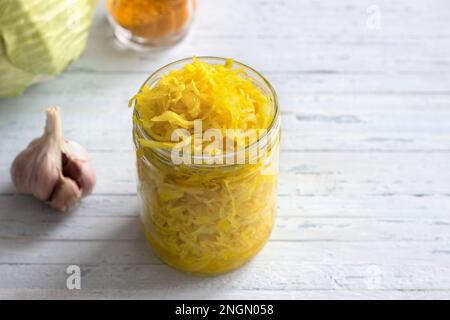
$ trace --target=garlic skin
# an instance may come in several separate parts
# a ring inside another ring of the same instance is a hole
[[[91,193],[96,183],[95,173],[87,151],[78,143],[65,139],[62,135],[60,112],[58,107],[47,108],[47,120],[43,135],[39,138],[33,140],[14,160],[11,167],[11,178],[17,190],[22,193],[31,194],[38,199],[45,202],[55,209],[65,212],[75,208],[83,197]]]
[[[13,162],[11,169],[11,177],[18,191],[22,193],[31,194],[41,201],[45,201],[50,198],[55,186],[59,179],[59,172],[61,165],[61,152],[59,152],[58,137],[61,131],[60,121],[56,120],[54,112],[47,111],[47,120],[45,130],[43,136],[32,141],[25,150],[20,153]]]

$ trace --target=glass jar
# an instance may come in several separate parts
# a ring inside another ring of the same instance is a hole
[[[277,205],[278,163],[280,139],[280,119],[276,94],[269,82],[256,71],[240,63],[234,63],[234,68],[243,68],[254,84],[267,96],[274,115],[269,128],[260,136],[256,142],[234,152],[225,153],[223,164],[190,164],[175,164],[168,150],[163,148],[146,148],[142,142],[152,140],[139,124],[139,121],[134,121],[133,134],[136,149],[138,180],[138,195],[140,199],[140,215],[147,241],[159,257],[169,265],[183,271],[205,275],[215,275],[236,269],[254,257],[265,244],[269,237],[273,228]],[[142,86],[154,87],[162,77],[171,70],[180,69],[184,64],[193,62],[191,58],[172,63],[158,70]],[[224,64],[225,59],[213,57],[199,57],[198,60],[213,64]],[[245,163],[236,163],[227,159],[236,159],[241,153],[245,154]],[[135,109],[134,117],[139,120],[139,115]]]
[[[113,28],[115,36],[120,42],[136,49],[140,49],[169,46],[181,40],[186,34],[193,17],[196,5],[196,0],[107,0],[106,5],[108,13],[108,18]]]

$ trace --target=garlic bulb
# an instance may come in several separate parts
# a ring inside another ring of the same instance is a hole
[[[47,109],[47,118],[44,133],[41,137],[34,140],[15,159],[11,167],[11,175],[13,183],[19,192],[33,195],[38,199],[45,202],[55,209],[62,211],[68,211],[77,206],[81,198],[91,193],[96,181],[95,174],[87,151],[78,143],[65,139],[62,135],[59,107],[52,107]]]

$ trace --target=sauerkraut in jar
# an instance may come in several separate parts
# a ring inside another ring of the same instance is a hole
[[[273,228],[277,205],[278,161],[280,137],[280,119],[275,91],[266,79],[249,67],[233,61],[214,57],[201,57],[181,60],[159,69],[147,80],[130,102],[134,107],[133,134],[137,158],[138,188],[141,210],[141,218],[146,238],[156,254],[167,264],[180,270],[203,275],[215,275],[238,268],[257,254],[267,241]],[[208,133],[212,128],[217,133],[212,140]],[[182,130],[185,135],[175,134],[176,130]]]

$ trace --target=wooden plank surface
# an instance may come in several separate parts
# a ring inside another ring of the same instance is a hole
[[[192,31],[183,42],[171,49],[150,53],[134,52],[120,47],[114,41],[101,3],[97,11],[86,52],[69,70],[52,81],[32,87],[20,98],[0,100],[0,298],[154,298],[216,298],[220,299],[281,298],[353,298],[402,298],[439,299],[450,298],[450,47],[450,4],[444,0],[418,1],[299,1],[295,0],[201,1]],[[151,72],[165,63],[192,55],[216,55],[235,58],[260,70],[273,84],[278,92],[283,119],[283,139],[277,224],[269,243],[259,255],[242,269],[220,277],[200,278],[180,273],[164,265],[145,244],[139,225],[133,147],[131,140],[131,110],[127,108],[127,101]],[[42,131],[45,107],[54,104],[62,106],[64,133],[90,150],[99,179],[94,194],[84,200],[78,209],[70,215],[58,214],[31,197],[17,194],[9,178],[9,167],[16,154]],[[81,266],[82,290],[66,290],[66,267],[73,264]],[[367,8],[374,3],[380,10],[380,30],[367,28]]]

